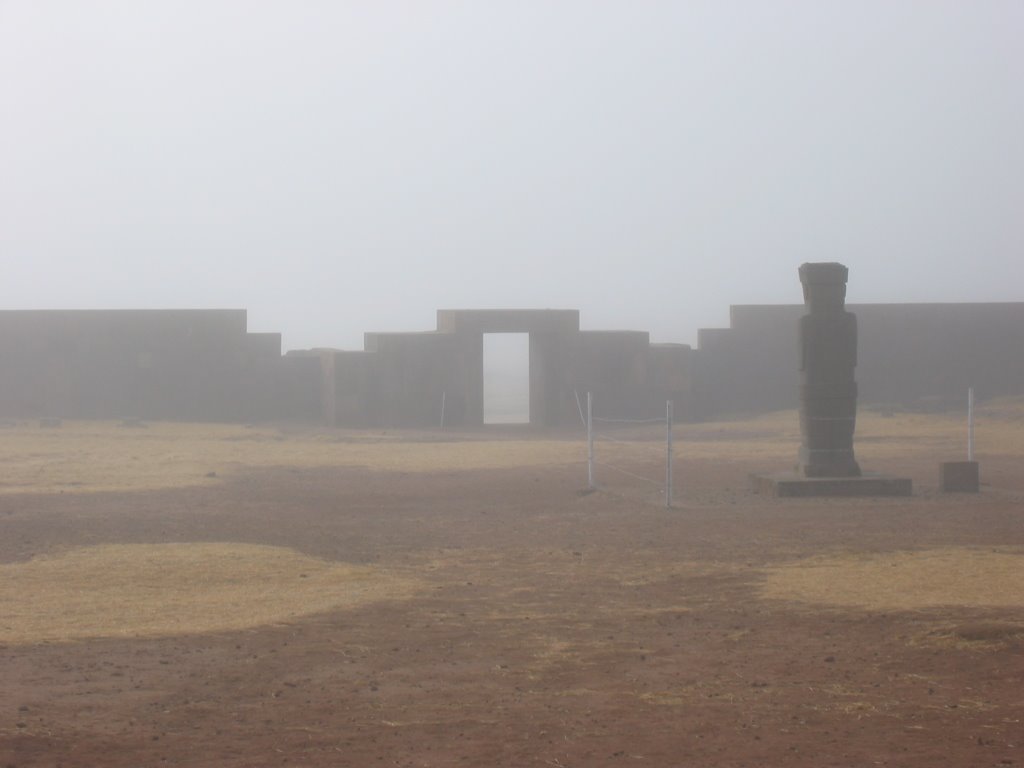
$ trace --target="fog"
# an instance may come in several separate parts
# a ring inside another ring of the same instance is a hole
[[[483,418],[485,424],[530,423],[529,343],[529,333],[489,333],[483,335]]]
[[[0,308],[247,307],[251,331],[283,331],[285,347],[361,347],[363,330],[430,330],[437,307],[579,308],[584,327],[650,330],[655,341],[694,342],[696,328],[726,325],[729,304],[800,302],[797,266],[804,261],[840,260],[850,266],[849,301],[1020,301],[1024,236],[1024,3],[987,1],[625,2],[103,2],[0,1]]]

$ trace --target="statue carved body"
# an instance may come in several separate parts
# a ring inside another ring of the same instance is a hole
[[[799,454],[799,472],[808,477],[860,477],[860,469],[854,457],[853,443],[856,415],[857,388],[854,375],[857,358],[857,323],[855,315],[845,310],[847,267],[836,263],[804,263],[799,271],[808,313],[801,317],[799,326],[800,352],[800,422],[802,443]]]

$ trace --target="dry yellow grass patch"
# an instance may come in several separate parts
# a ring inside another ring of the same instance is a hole
[[[855,444],[857,456],[871,462],[897,457],[934,456],[936,461],[952,459],[966,454],[967,424],[965,411],[933,414],[898,413],[888,416],[863,405],[858,411]],[[677,426],[677,455],[684,457],[690,452],[703,458],[776,458],[792,461],[800,443],[799,420],[797,410],[786,410],[740,420]],[[979,455],[1024,456],[1024,397],[994,399],[978,407],[975,416],[976,449]]]
[[[1024,608],[1024,555],[1021,551],[949,547],[915,552],[895,552],[882,555],[865,555],[823,556],[768,569],[761,591],[763,597],[880,610],[908,610],[943,606]]]
[[[282,430],[276,428],[218,424],[151,423],[147,428],[122,429],[116,422],[66,422],[60,429],[42,429],[33,422],[5,429],[0,434],[0,493],[120,490],[143,490],[210,483],[241,468],[268,466],[360,466],[379,470],[419,472],[471,469],[495,469],[583,462],[586,450],[582,442],[551,440],[455,440],[439,435],[437,442],[411,433],[349,432],[308,429]]]
[[[327,610],[380,600],[407,597],[417,588],[417,582],[376,569],[326,561],[306,556],[288,548],[230,543],[181,543],[177,544],[107,545],[76,549],[59,555],[35,558],[27,562],[0,565],[0,643],[29,643],[103,637],[160,636],[240,629],[279,622]]]
[[[855,447],[858,455],[882,458],[897,456],[932,454],[939,460],[966,459],[967,431],[966,404],[964,411],[935,414],[902,414],[886,417],[876,412],[862,410],[858,415]],[[975,410],[975,443],[978,456],[995,455],[1024,457],[1024,397],[994,399]]]
[[[583,464],[587,458],[583,432],[577,439],[494,439],[482,434],[463,435],[370,431],[333,430],[155,422],[144,428],[124,429],[115,422],[67,422],[59,429],[42,429],[34,421],[0,430],[0,493],[117,490],[143,490],[210,483],[241,468],[273,466],[358,466],[387,471],[426,472]],[[800,442],[797,411],[782,411],[748,419],[676,426],[676,458],[682,465],[690,458],[792,462]],[[897,414],[888,418],[862,407],[859,417],[855,445],[858,456],[870,464],[894,457],[927,456],[942,461],[965,453],[966,431],[965,414]],[[1024,456],[1024,398],[997,399],[977,408],[976,444],[979,455]],[[644,429],[608,431],[617,442],[598,439],[597,460],[619,465],[658,464],[664,461],[664,427],[656,425]]]

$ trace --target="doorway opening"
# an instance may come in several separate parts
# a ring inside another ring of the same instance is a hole
[[[529,333],[484,333],[483,338],[483,414],[484,424],[530,424],[530,402]]]

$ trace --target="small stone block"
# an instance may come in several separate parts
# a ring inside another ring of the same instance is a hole
[[[940,491],[945,492],[978,492],[980,488],[979,469],[979,462],[972,461],[940,462]]]
[[[809,478],[795,472],[782,472],[770,474],[751,475],[751,484],[754,491],[760,494],[779,497],[851,497],[874,496],[912,496],[912,483],[910,479],[872,473],[866,473],[858,477],[821,477]]]

